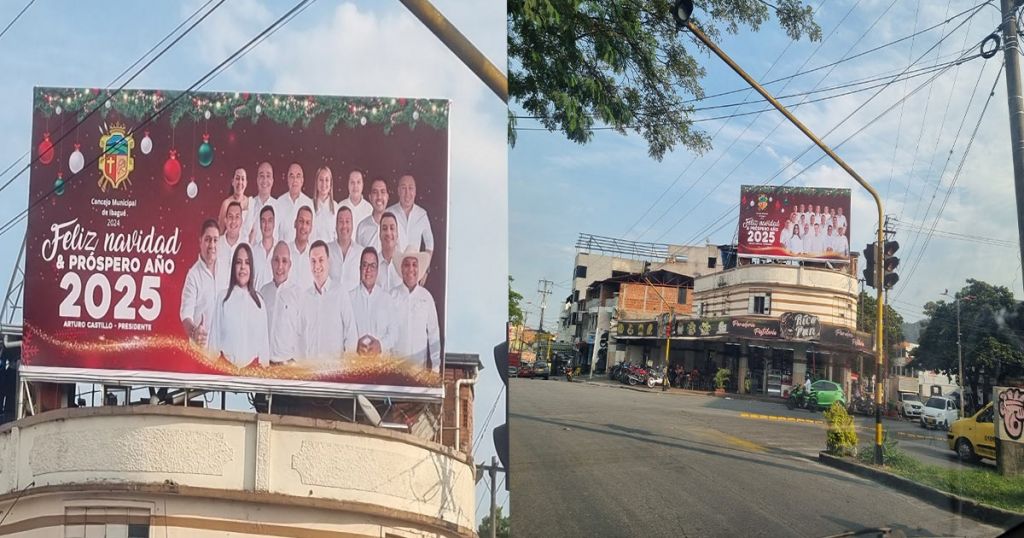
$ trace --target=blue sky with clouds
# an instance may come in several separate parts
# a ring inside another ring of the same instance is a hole
[[[773,19],[756,32],[743,28],[737,36],[722,31],[719,46],[761,82],[813,71],[767,87],[789,104],[829,97],[790,109],[882,194],[887,214],[897,216],[901,281],[891,294],[891,303],[908,321],[921,318],[921,305],[976,278],[1009,287],[1022,296],[1005,85],[1001,77],[966,159],[962,160],[1002,61],[1002,51],[990,60],[973,59],[945,71],[914,94],[914,90],[937,74],[925,68],[978,52],[977,46],[999,23],[998,3],[941,23],[978,3],[961,1],[919,3],[888,0],[811,0],[824,40],[791,42]],[[527,299],[539,304],[536,281],[544,277],[557,283],[552,301],[557,306],[570,292],[575,240],[579,232],[674,244],[735,242],[740,184],[846,187],[852,189],[851,248],[859,251],[873,238],[877,212],[871,199],[845,172],[814,148],[801,156],[811,143],[776,111],[716,120],[721,116],[765,109],[768,105],[717,57],[696,47],[689,35],[679,35],[707,72],[704,84],[707,95],[744,90],[694,103],[697,108],[744,104],[696,111],[697,125],[713,138],[713,149],[701,156],[681,147],[658,162],[649,158],[642,138],[599,130],[590,144],[578,145],[546,131],[520,130],[515,148],[509,151],[510,217],[510,273]],[[898,74],[911,65],[910,79],[882,87],[890,78],[823,92],[832,87]],[[824,67],[936,25],[936,29],[830,67]],[[521,129],[539,126],[526,118],[517,124]],[[843,96],[836,95],[870,86],[879,87]],[[549,314],[544,323],[551,328],[556,318]],[[986,239],[965,241],[962,234]],[[925,243],[931,227],[937,232]],[[540,311],[533,307],[532,321]]]
[[[204,88],[210,91],[237,91],[340,95],[397,95],[452,98],[450,170],[451,205],[449,228],[448,350],[480,354],[485,366],[476,394],[475,422],[481,429],[493,404],[498,403],[488,429],[505,417],[504,400],[497,398],[501,387],[491,356],[492,347],[504,338],[507,261],[507,182],[504,104],[398,2],[313,2],[312,6]],[[0,171],[39,143],[31,140],[32,87],[37,86],[104,87],[204,2],[127,2],[99,10],[96,3],[40,1],[36,2],[0,41],[0,61],[4,74],[0,90]],[[129,87],[185,89],[293,6],[294,2],[230,0],[135,80]],[[506,67],[504,3],[437,0],[433,4],[502,70]],[[0,218],[5,222],[27,206],[27,172],[0,195]],[[0,237],[0,278],[7,282],[25,229],[23,224]],[[0,24],[5,25],[26,3],[21,0],[0,0]],[[475,455],[477,462],[489,461],[494,447],[488,430]],[[3,183],[28,162],[27,158],[0,179]],[[498,495],[507,507],[507,495]]]

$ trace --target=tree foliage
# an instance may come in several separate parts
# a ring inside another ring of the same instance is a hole
[[[496,519],[498,523],[496,530],[496,536],[499,538],[510,538],[510,517],[502,515],[502,506],[496,507]],[[482,520],[478,528],[478,535],[481,537],[491,537],[491,520],[489,512]]]
[[[549,131],[561,130],[568,139],[582,144],[591,140],[596,122],[603,124],[623,134],[633,130],[646,140],[650,157],[660,160],[679,143],[699,153],[710,148],[709,136],[692,126],[692,107],[686,99],[704,97],[700,79],[706,74],[692,53],[705,50],[678,31],[671,14],[672,0],[508,0],[508,48],[510,97]],[[698,0],[692,21],[714,40],[722,29],[735,35],[742,25],[756,31],[769,17],[771,8],[757,0]],[[790,38],[820,40],[822,32],[812,17],[812,9],[798,0],[779,0],[775,17]],[[514,147],[516,117],[509,111],[509,141]]]
[[[960,302],[960,326],[964,376],[972,394],[978,394],[979,387],[984,401],[989,399],[992,385],[1001,383],[1008,377],[1018,377],[1024,374],[1024,344],[1020,338],[1024,324],[1021,307],[1014,298],[1010,289],[969,278],[965,287],[954,295]],[[924,369],[941,371],[953,378],[958,377],[957,316],[956,301],[928,302],[924,308],[927,319],[917,348],[912,355],[917,366]]]
[[[887,354],[891,357],[898,354],[900,344],[904,341],[903,324],[903,317],[894,309],[886,303],[883,318],[883,328]],[[877,311],[877,299],[865,292],[861,292],[858,299],[857,316],[857,330],[874,334],[876,329]]]
[[[524,315],[520,304],[523,298],[523,296],[512,288],[513,277],[509,276],[508,279],[508,288],[509,294],[508,303],[508,321],[514,325],[521,325],[524,320]]]

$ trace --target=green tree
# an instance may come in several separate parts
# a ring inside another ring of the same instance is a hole
[[[508,321],[514,325],[519,325],[523,323],[524,319],[524,315],[520,305],[523,298],[523,296],[512,288],[513,277],[509,276],[508,279],[509,300],[508,311]]]
[[[498,524],[495,535],[499,538],[510,538],[510,517],[502,515],[502,506],[496,507],[496,519]],[[490,513],[481,520],[478,530],[478,535],[482,538],[487,538],[491,536],[491,526]]]
[[[647,140],[649,155],[658,160],[679,143],[699,153],[710,148],[710,139],[704,132],[692,127],[693,108],[687,98],[703,98],[701,79],[706,73],[688,49],[706,51],[692,46],[687,38],[679,34],[671,13],[673,0],[508,0],[508,63],[510,97],[549,131],[561,130],[568,139],[582,144],[590,141],[597,121],[623,134],[633,130]],[[769,18],[770,8],[760,0],[699,0],[692,20],[714,40],[724,30],[735,35],[743,25],[755,31]],[[775,18],[791,39],[821,40],[821,30],[812,17],[812,9],[798,0],[778,0]],[[514,147],[516,116],[509,112],[509,141]]]
[[[968,278],[967,285],[954,296],[960,300],[960,321],[964,376],[971,394],[978,394],[980,388],[983,403],[988,402],[992,386],[1002,382],[1008,377],[1019,377],[1024,371],[1024,354],[1020,335],[1024,325],[1021,307],[1015,300],[1009,288]],[[943,372],[951,378],[958,377],[957,332],[956,302],[937,301],[927,303],[924,308],[927,319],[917,348],[912,355],[916,364],[921,368]]]
[[[903,326],[903,317],[890,306],[886,304],[885,308],[883,326],[886,349],[889,357],[899,354],[899,346],[904,341]],[[874,334],[876,330],[877,310],[877,299],[866,292],[861,292],[858,298],[857,317],[857,330]]]

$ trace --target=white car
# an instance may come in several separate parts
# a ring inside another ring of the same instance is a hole
[[[940,428],[947,430],[959,417],[958,405],[957,401],[951,398],[942,396],[931,396],[925,404],[921,417],[921,426],[925,428]]]
[[[911,392],[899,392],[899,412],[902,417],[909,419],[919,419],[924,409],[924,404],[920,399],[918,394]]]

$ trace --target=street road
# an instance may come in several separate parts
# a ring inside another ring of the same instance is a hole
[[[1001,530],[970,520],[863,479],[817,463],[816,454],[824,445],[825,431],[819,415],[766,402],[727,399],[691,394],[634,391],[614,385],[574,384],[553,380],[510,379],[511,469],[513,536],[824,536],[871,527],[899,528],[908,536],[997,536]],[[915,440],[934,460],[954,463],[926,440]],[[944,432],[926,432],[908,423],[899,428],[917,434],[944,436]],[[791,417],[792,422],[768,417]]]

